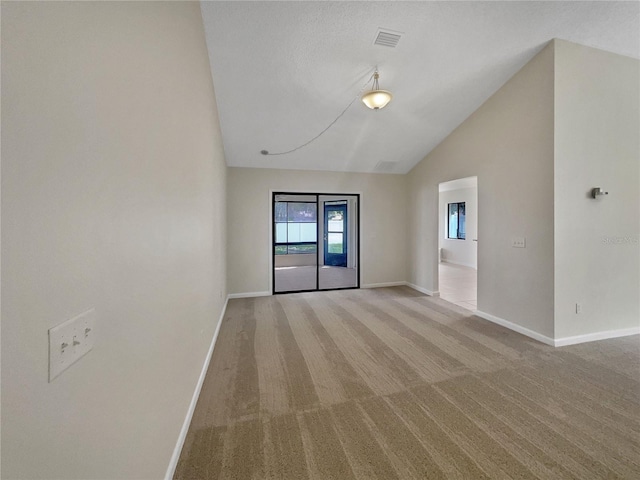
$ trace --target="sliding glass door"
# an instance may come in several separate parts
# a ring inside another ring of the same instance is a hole
[[[286,293],[359,287],[359,194],[318,194],[277,192],[273,194],[272,211],[272,225],[273,293]]]

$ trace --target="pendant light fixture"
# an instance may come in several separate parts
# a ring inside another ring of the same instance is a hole
[[[365,93],[362,97],[362,101],[368,108],[376,110],[384,108],[392,99],[392,95],[389,91],[385,90],[381,90],[379,87],[379,74],[376,69],[373,76],[373,89]]]
[[[376,67],[375,71],[361,88],[354,96],[348,105],[342,111],[329,125],[308,141],[288,150],[275,152],[271,152],[265,149],[261,150],[260,154],[266,156],[272,156],[287,155],[295,152],[307,146],[319,138],[333,126],[347,111],[359,97],[367,107],[374,110],[378,110],[385,107],[392,98],[392,94],[388,91],[379,89],[379,74]],[[372,79],[373,79],[373,89],[360,96]]]

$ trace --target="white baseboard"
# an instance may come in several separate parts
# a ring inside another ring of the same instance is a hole
[[[446,259],[442,259],[440,263],[452,264],[455,265],[462,266],[470,268],[477,270],[477,266],[475,265],[470,264],[462,262],[455,261]]]
[[[236,293],[230,294],[228,295],[228,299],[239,298],[249,298],[254,297],[271,296],[271,292],[267,291],[263,291],[259,292],[254,292]]]
[[[359,288],[381,288],[385,287],[402,286],[406,285],[406,282],[402,281],[398,281],[396,282],[375,283],[373,284],[364,284]]]
[[[543,335],[539,333],[516,324],[496,316],[475,309],[474,314],[493,323],[497,324],[546,344],[552,346],[556,346],[554,339]]]
[[[534,339],[551,346],[558,347],[573,345],[595,341],[628,336],[640,334],[640,327],[634,327],[625,329],[613,330],[575,336],[560,338],[551,338],[506,320],[478,310],[473,313],[489,321],[500,325]]]
[[[435,297],[439,297],[440,295],[439,291],[432,291],[408,282],[405,282],[405,286],[406,285],[415,290],[422,293],[426,294],[426,295]]]
[[[557,347],[565,346],[589,342],[608,339],[640,334],[640,327],[635,327],[631,328],[599,332],[589,334],[567,337],[555,339],[554,344]]]
[[[198,380],[181,430],[165,476],[165,480],[172,480],[182,451],[195,409],[208,368],[225,313],[230,296],[227,296],[221,313],[208,351]]]

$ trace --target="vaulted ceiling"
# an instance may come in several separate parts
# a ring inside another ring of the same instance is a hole
[[[406,173],[459,125],[554,37],[640,59],[640,2],[269,2],[213,2],[201,4],[227,162],[229,166],[343,171]],[[361,90],[377,65],[380,72],[380,86],[393,92],[393,100],[383,111],[368,110],[358,99],[345,109]],[[379,27],[403,34],[396,48],[373,45]],[[262,155],[261,150],[277,153],[297,148],[316,136],[337,119],[328,130],[306,146],[286,155]]]

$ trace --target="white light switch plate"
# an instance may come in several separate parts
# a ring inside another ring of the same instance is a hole
[[[526,241],[524,237],[513,237],[512,240],[512,247],[515,248],[525,248],[526,246]]]
[[[53,380],[65,370],[93,348],[95,339],[95,320],[96,318],[95,309],[91,309],[61,324],[49,329],[49,383]]]

